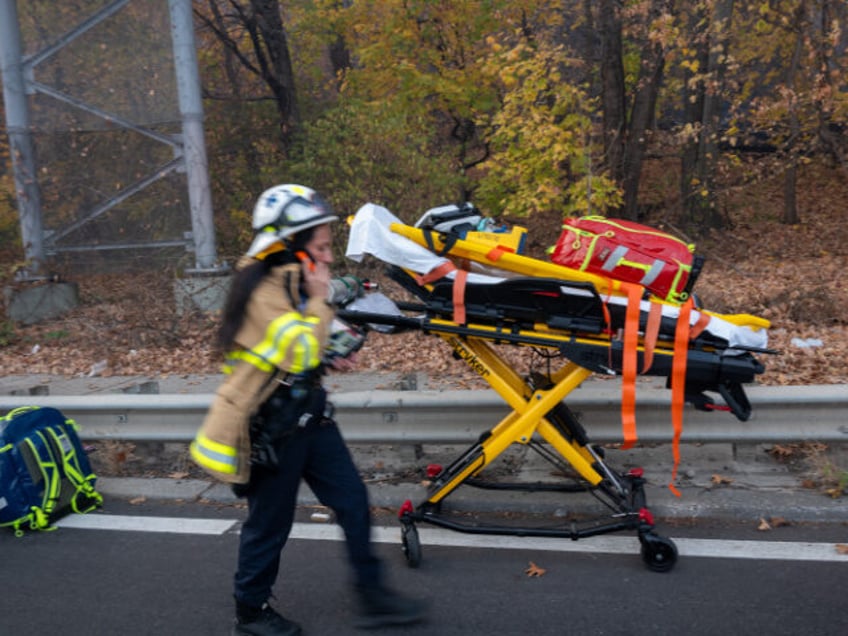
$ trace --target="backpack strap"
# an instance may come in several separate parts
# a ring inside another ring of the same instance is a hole
[[[72,510],[77,513],[89,512],[102,504],[103,498],[95,489],[93,483],[97,476],[92,472],[86,472],[83,468],[78,455],[77,449],[68,432],[62,425],[48,427],[47,431],[50,436],[53,448],[57,456],[61,461],[61,467],[64,474],[75,489],[71,502]],[[79,429],[73,419],[66,419],[65,426],[75,433]]]
[[[11,527],[16,537],[21,537],[24,533],[21,527],[28,524],[32,527],[44,527],[48,525],[46,517],[41,507],[37,506],[31,506],[27,514],[12,520],[0,523],[0,527]],[[2,454],[5,453],[20,455],[20,451],[10,442],[0,447],[0,461],[3,461]],[[0,418],[1,422],[7,418]],[[46,487],[43,493],[47,493]]]
[[[4,417],[0,418],[0,420],[5,420],[10,421],[16,416],[30,411],[37,410],[42,407],[34,406],[21,406],[14,409],[8,412]]]
[[[30,528],[46,531],[52,531],[56,529],[55,527],[50,525],[47,515],[42,509],[36,506],[32,506],[29,514],[13,521],[2,525],[10,527],[13,529],[15,537],[21,538],[24,534],[22,527],[28,523]]]
[[[55,507],[60,495],[61,485],[61,474],[59,466],[51,451],[49,443],[40,430],[36,434],[43,444],[38,445],[29,437],[23,440],[30,452],[44,483],[43,499],[40,506],[31,506],[30,514],[19,521],[23,523],[15,525],[15,533],[19,537],[20,525],[28,520],[30,529],[37,530],[54,530],[50,523],[49,518]],[[39,447],[43,448],[43,453]]]

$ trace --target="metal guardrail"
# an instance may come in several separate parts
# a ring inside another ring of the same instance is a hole
[[[392,391],[375,390],[333,394],[332,398],[344,437],[352,444],[467,444],[476,440],[505,416],[510,409],[494,391]],[[681,442],[773,443],[801,441],[848,442],[848,385],[820,385],[816,386],[751,387],[747,390],[753,409],[751,420],[742,423],[727,413],[701,412],[687,406]],[[189,442],[193,437],[214,397],[210,394],[166,394],[148,395],[99,394],[80,396],[0,396],[0,413],[25,405],[52,406],[81,424],[81,437],[88,440],[108,440]],[[569,396],[567,403],[581,421],[594,443],[621,442],[620,405],[620,387],[582,387]],[[672,436],[670,417],[670,391],[651,388],[637,390],[636,417],[640,442],[649,443],[671,442]]]

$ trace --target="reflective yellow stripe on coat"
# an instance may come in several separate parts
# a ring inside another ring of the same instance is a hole
[[[230,361],[242,360],[268,373],[273,372],[275,368],[283,368],[292,373],[298,373],[312,369],[318,366],[320,362],[321,347],[315,332],[320,320],[316,317],[304,316],[297,312],[289,312],[278,317],[270,323],[262,341],[251,349],[234,352],[229,357]]]
[[[237,448],[214,441],[200,431],[190,446],[190,453],[195,462],[202,467],[223,474],[236,474],[238,470]]]

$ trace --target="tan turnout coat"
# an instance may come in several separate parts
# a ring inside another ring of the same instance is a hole
[[[316,366],[315,356],[303,356],[302,338],[285,338],[296,331],[317,349],[318,362],[327,343],[329,329],[334,313],[332,307],[322,298],[310,297],[302,310],[292,306],[291,298],[299,299],[298,286],[301,268],[298,263],[274,267],[255,289],[247,305],[244,321],[235,339],[241,353],[260,351],[259,364],[251,363],[252,356],[238,360],[217,390],[214,399],[191,448],[192,456],[202,468],[220,480],[232,483],[247,483],[250,475],[249,419],[277,387],[274,377],[289,372],[300,372]],[[254,261],[251,257],[242,257],[237,267],[242,268]],[[218,465],[214,459],[220,455],[233,463]],[[284,288],[289,285],[289,294]]]

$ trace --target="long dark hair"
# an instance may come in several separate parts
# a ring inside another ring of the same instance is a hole
[[[220,352],[226,353],[234,346],[236,336],[243,323],[246,306],[252,294],[256,288],[273,267],[289,263],[298,262],[294,252],[303,250],[314,234],[316,227],[305,229],[290,237],[286,243],[286,249],[273,253],[238,270],[233,277],[223,311],[221,323],[217,333],[216,344]]]

